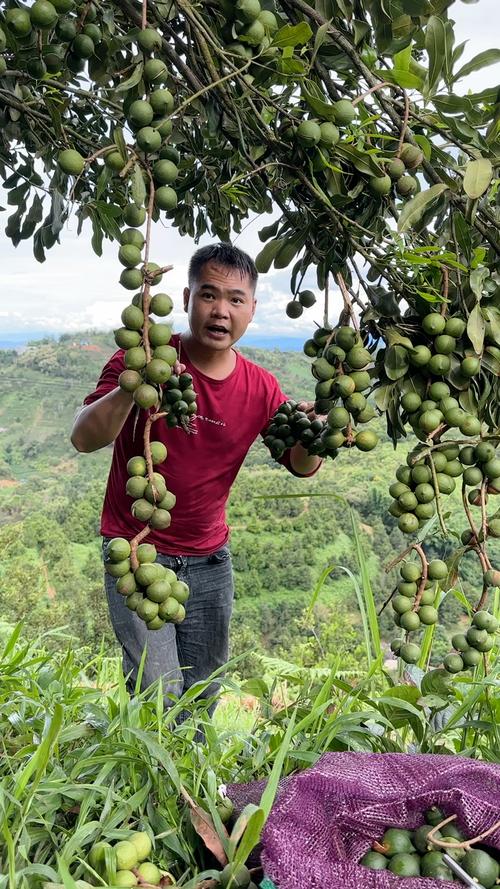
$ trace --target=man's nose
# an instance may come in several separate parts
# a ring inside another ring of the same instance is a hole
[[[225,300],[216,300],[213,304],[211,313],[213,317],[223,318],[227,318],[229,314],[227,304]]]

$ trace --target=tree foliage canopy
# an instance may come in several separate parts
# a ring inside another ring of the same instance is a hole
[[[483,51],[464,66],[460,61],[466,44],[455,45],[452,4],[445,0],[401,0],[397,2],[273,0],[217,0],[135,3],[130,0],[100,4],[58,0],[49,10],[46,0],[38,0],[31,9],[15,2],[4,3],[0,89],[2,177],[13,208],[6,230],[14,244],[32,236],[38,260],[55,241],[74,202],[81,221],[92,220],[94,249],[99,253],[102,236],[118,237],[126,203],[144,204],[148,182],[147,171],[158,154],[139,149],[131,104],[164,87],[173,95],[151,124],[160,128],[163,145],[178,151],[177,206],[166,214],[179,231],[197,238],[207,230],[224,239],[250,214],[281,208],[281,219],[260,233],[266,245],[258,261],[261,269],[286,267],[298,257],[292,276],[292,290],[310,265],[316,266],[321,289],[329,272],[343,274],[348,284],[357,275],[352,263],[369,263],[367,297],[381,316],[389,295],[440,300],[443,265],[453,270],[452,285],[473,308],[480,294],[491,300],[483,320],[498,331],[498,317],[491,302],[496,286],[494,271],[500,245],[495,217],[496,189],[493,169],[498,156],[498,88],[464,96],[458,94],[466,75],[499,60],[500,50]],[[88,160],[76,181],[57,166],[57,157],[63,149],[75,149]],[[389,190],[385,176],[402,149],[417,185],[406,180]],[[122,154],[121,171],[104,162],[114,150]],[[143,22],[156,31],[149,43],[139,39]]]

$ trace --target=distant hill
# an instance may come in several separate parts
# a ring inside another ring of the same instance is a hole
[[[62,334],[59,338],[46,337],[30,343],[20,352],[10,349],[0,350],[0,366],[2,370],[2,393],[0,397],[0,426],[4,430],[0,435],[0,443],[9,444],[18,434],[17,430],[21,426],[24,440],[31,437],[32,443],[42,441],[51,433],[53,420],[47,422],[46,417],[56,410],[61,422],[61,428],[68,430],[71,426],[74,413],[86,394],[93,389],[103,366],[116,349],[112,333],[84,331],[78,334]],[[241,352],[270,370],[278,377],[284,390],[292,397],[303,398],[308,394],[312,397],[312,379],[310,373],[310,360],[301,352],[285,353],[278,350],[267,350],[241,346]],[[33,412],[34,401],[37,407]]]
[[[22,331],[4,332],[0,334],[0,349],[24,349],[30,343],[48,339],[57,341],[61,336],[77,338],[81,334],[64,334],[59,331],[28,330]],[[303,344],[307,336],[288,337],[278,336],[270,336],[255,334],[248,334],[240,341],[242,346],[264,349],[277,349],[281,351],[302,351]]]

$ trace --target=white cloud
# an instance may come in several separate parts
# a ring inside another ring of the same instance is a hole
[[[27,330],[72,332],[87,328],[108,329],[120,326],[120,313],[133,294],[122,288],[118,282],[121,269],[117,259],[117,245],[104,242],[102,258],[95,257],[85,232],[78,238],[70,225],[61,235],[62,244],[47,252],[46,263],[38,264],[32,256],[30,242],[22,242],[16,250],[4,239],[0,252],[3,286],[0,302],[0,314],[3,332]],[[315,308],[305,311],[300,319],[288,319],[285,314],[286,303],[291,299],[288,270],[274,271],[260,277],[258,292],[258,306],[255,320],[249,328],[249,334],[296,336],[309,336],[315,321],[322,322],[322,303],[313,276],[308,276],[302,286],[315,290],[319,299]],[[185,328],[185,315],[182,308],[182,292],[187,282],[187,271],[189,259],[196,246],[191,239],[180,237],[176,230],[157,225],[153,229],[151,259],[163,265],[172,264],[173,270],[165,274],[160,289],[169,292],[174,301],[173,321],[176,330]],[[261,247],[257,232],[266,223],[260,218],[253,221],[237,239],[237,245],[255,256]],[[212,239],[206,236],[201,243],[210,243]],[[338,306],[332,296],[332,310]]]

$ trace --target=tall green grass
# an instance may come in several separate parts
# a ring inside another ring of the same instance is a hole
[[[117,663],[100,652],[84,669],[71,648],[54,658],[38,643],[25,643],[20,625],[7,639],[0,656],[0,889],[34,889],[55,883],[73,889],[80,879],[98,883],[88,864],[88,852],[95,841],[125,839],[134,828],[146,829],[154,840],[154,860],[186,889],[193,889],[204,876],[215,876],[220,867],[194,829],[187,797],[210,816],[228,857],[237,863],[245,860],[258,841],[272,805],[279,779],[314,763],[326,751],[344,750],[453,753],[499,760],[498,725],[500,714],[498,666],[492,658],[488,674],[451,681],[447,698],[433,703],[420,689],[418,671],[400,683],[386,675],[373,647],[371,667],[365,677],[346,679],[338,662],[322,671],[276,669],[275,675],[262,676],[240,685],[228,676],[221,689],[222,701],[213,721],[207,714],[208,702],[199,697],[209,680],[167,709],[160,683],[130,698]],[[259,804],[247,807],[226,835],[216,807],[220,786],[266,779],[268,784]],[[256,696],[256,709],[247,711],[249,689]],[[188,718],[179,724],[174,720],[181,710],[188,711]],[[239,708],[245,717],[237,729]],[[199,741],[198,729],[204,729],[205,741]]]

